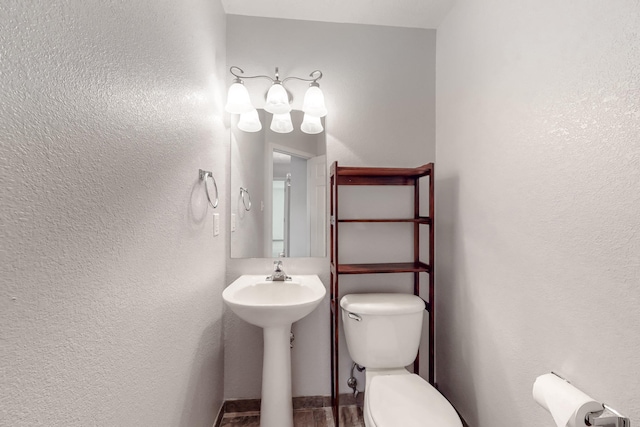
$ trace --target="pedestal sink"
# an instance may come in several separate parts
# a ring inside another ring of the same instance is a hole
[[[267,281],[265,275],[243,275],[226,288],[221,296],[234,313],[247,322],[263,328],[264,346],[260,427],[293,427],[293,415],[291,385],[290,332],[292,323],[301,319],[312,312],[327,293],[324,286],[317,275],[306,275],[292,276],[291,280],[283,281]]]

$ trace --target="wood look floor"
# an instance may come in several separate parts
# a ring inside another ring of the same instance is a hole
[[[331,407],[322,407],[320,408],[303,408],[294,410],[294,427],[335,427]],[[220,427],[259,427],[259,411],[252,411],[248,412],[225,413],[221,423]],[[340,408],[341,427],[364,427],[364,423],[362,410],[361,406],[349,405]]]

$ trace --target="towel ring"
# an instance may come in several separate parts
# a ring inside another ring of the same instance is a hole
[[[250,211],[252,205],[250,196],[249,192],[246,188],[240,187],[240,197],[246,211]],[[245,198],[245,193],[247,197]]]
[[[205,185],[205,190],[208,202],[214,209],[217,208],[219,201],[219,195],[217,185],[214,177],[212,173],[213,172],[201,170],[200,168],[199,173],[199,178],[204,181]],[[208,189],[208,185],[207,178],[210,177],[213,182],[214,187],[215,191],[215,203],[211,201],[210,193]]]

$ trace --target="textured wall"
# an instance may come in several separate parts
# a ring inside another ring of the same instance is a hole
[[[228,140],[221,109],[225,60],[225,16],[220,5],[212,1],[7,1],[0,3],[0,163],[1,167],[0,332],[0,426],[211,426],[223,398],[222,309],[221,293],[225,276],[226,234],[213,238],[211,217],[198,178],[198,168],[212,169],[224,190]],[[218,210],[224,222],[227,208],[223,202]]]
[[[321,69],[324,74],[320,84],[325,96],[329,113],[325,120],[328,164],[336,160],[342,165],[414,167],[433,160],[435,153],[435,31],[401,28],[245,17],[229,15],[227,29],[227,63],[241,67],[249,75],[273,73],[278,66],[281,76],[305,76],[315,69]],[[330,393],[329,305],[327,300],[314,313],[294,325],[296,344],[292,354],[294,395],[326,395]],[[225,317],[225,398],[251,398],[260,395],[262,345],[261,330],[228,313]],[[411,256],[410,232],[386,227],[359,233],[352,240],[361,244],[340,249],[346,260],[351,256],[360,256],[366,259]],[[390,193],[361,191],[351,192],[350,202],[340,204],[344,208],[364,206],[361,215],[395,206],[411,209],[408,194],[401,191]],[[380,275],[341,278],[342,291],[399,290],[410,288],[397,285],[410,283],[410,275]],[[285,259],[286,272],[301,274],[319,274],[325,285],[329,285],[329,258]],[[230,282],[242,274],[257,274],[269,272],[272,267],[270,259],[230,259],[226,278]],[[343,341],[341,361],[342,390],[347,393],[346,380],[351,363]],[[294,82],[290,86],[294,93],[293,108],[300,109],[306,84]],[[246,86],[258,93],[258,81],[247,81]],[[233,79],[228,75],[227,84]],[[361,389],[365,380],[361,377]]]
[[[498,1],[458,2],[438,31],[437,60],[437,182],[438,382],[473,427],[508,426],[553,427],[552,417],[533,402],[530,391],[536,376],[555,369],[584,391],[631,416],[633,425],[640,423],[640,357],[640,286],[640,8],[639,1]]]

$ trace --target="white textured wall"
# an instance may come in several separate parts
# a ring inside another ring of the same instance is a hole
[[[401,28],[258,18],[229,15],[227,24],[227,63],[241,67],[249,75],[273,73],[277,65],[282,76],[305,76],[315,69],[321,69],[325,76],[319,82],[324,93],[329,113],[325,120],[328,164],[336,160],[342,165],[413,167],[432,161],[435,153],[435,31]],[[330,391],[330,365],[329,308],[328,296],[318,310],[294,325],[296,344],[292,354],[294,395],[328,395]],[[227,310],[225,317],[225,398],[251,398],[260,396],[262,348],[261,329],[245,323]],[[411,253],[412,244],[406,235],[396,236],[397,229],[385,228],[373,233],[379,236],[374,242],[349,249],[341,249],[341,254],[348,258],[365,249],[370,256],[386,259],[399,253]],[[410,283],[410,275],[380,275],[341,278],[342,290],[400,290],[409,288],[396,285]],[[329,287],[329,262],[328,258],[285,259],[285,270],[290,274],[319,274],[325,285]],[[401,192],[381,198],[375,192],[360,196],[357,192],[351,196],[352,208],[365,204],[375,211],[396,205],[406,205],[411,196]],[[272,268],[272,259],[231,259],[228,264],[227,279],[228,284],[242,274],[268,273]],[[293,108],[300,109],[306,84],[291,82],[291,89],[294,93]],[[347,393],[346,381],[350,360],[343,341],[341,387]],[[256,88],[259,82],[246,81],[247,87]],[[228,74],[227,85],[233,80]]]
[[[554,427],[551,416],[533,402],[530,391],[536,376],[555,369],[584,391],[632,417],[632,425],[640,423],[640,309],[640,8],[639,0],[622,0],[613,2],[496,0],[458,3],[438,30],[437,55],[437,266],[438,300],[437,329],[438,383],[473,427],[509,426]]]
[[[0,426],[212,426],[223,397],[222,302],[220,297],[225,277],[226,233],[213,239],[211,218],[198,177],[198,167],[213,170],[222,190],[226,187],[228,135],[222,120],[225,62],[225,15],[216,1],[9,1],[0,4],[0,87],[1,242],[0,255]],[[217,210],[225,220],[228,208],[223,202]]]

